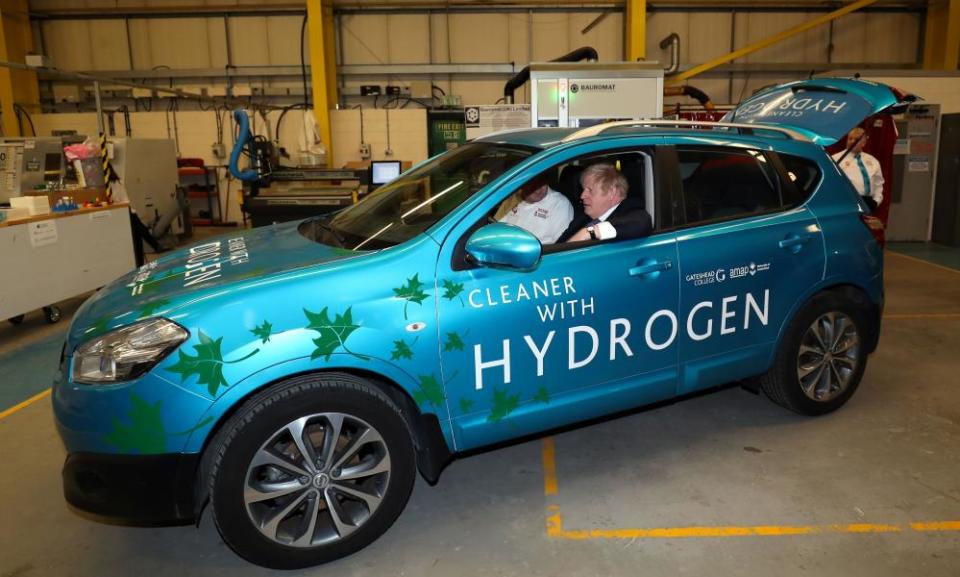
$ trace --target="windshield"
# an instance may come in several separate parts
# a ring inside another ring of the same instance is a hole
[[[313,241],[342,246],[352,250],[375,250],[402,243],[426,230],[487,184],[529,156],[537,152],[534,148],[474,141],[434,158],[372,192],[359,202],[333,215],[326,215],[305,221],[299,227],[300,233]]]

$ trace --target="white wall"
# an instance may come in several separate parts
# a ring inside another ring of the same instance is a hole
[[[213,111],[181,111],[176,114],[176,123],[180,157],[201,157],[208,165],[220,167],[221,208],[226,207],[227,173],[224,160],[215,159],[210,148],[217,139],[216,118]],[[389,110],[391,159],[419,162],[427,157],[426,114],[422,109]],[[331,111],[335,166],[341,166],[350,161],[360,161],[360,109]],[[38,135],[49,135],[53,129],[75,130],[80,134],[97,136],[96,113],[60,113],[33,116]],[[162,112],[133,112],[131,116],[132,137],[137,138],[174,138],[173,115]],[[364,140],[370,144],[374,160],[386,159],[387,139],[387,110],[363,110]],[[302,111],[292,109],[284,119],[279,140],[293,158],[284,162],[291,164],[295,162],[298,145],[298,131],[302,124]],[[230,217],[239,220],[238,183],[232,182],[230,186],[232,204],[229,210]],[[225,120],[224,139],[228,154],[232,146],[233,123],[222,113]],[[256,133],[266,135],[262,119],[251,115]],[[122,136],[125,132],[122,116],[117,114],[117,135]],[[272,111],[268,115],[274,130],[280,111]]]
[[[922,97],[922,102],[941,104],[941,114],[956,113],[960,112],[960,74],[946,76],[868,76],[870,80],[890,85],[904,91]]]

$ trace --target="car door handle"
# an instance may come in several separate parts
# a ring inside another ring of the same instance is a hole
[[[667,270],[672,269],[672,261],[668,260],[663,261],[658,261],[646,263],[630,268],[628,272],[632,276],[640,276]]]
[[[800,252],[804,245],[812,239],[812,235],[800,235],[792,234],[779,241],[778,246],[782,249],[787,249],[794,253]]]

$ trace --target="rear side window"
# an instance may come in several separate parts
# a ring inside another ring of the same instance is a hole
[[[780,186],[776,171],[764,154],[757,150],[716,147],[707,148],[693,147],[677,147],[678,158],[683,190],[683,201],[687,225],[743,217],[781,209]]]
[[[787,178],[792,181],[793,186],[783,186],[783,201],[788,209],[803,204],[811,195],[820,183],[822,174],[817,164],[810,159],[779,153],[778,155],[785,169]]]

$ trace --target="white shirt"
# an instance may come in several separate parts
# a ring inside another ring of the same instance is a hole
[[[862,151],[859,155],[849,154],[840,162],[840,167],[859,195],[871,197],[878,206],[882,202],[884,180],[879,161],[873,156]],[[862,173],[856,158],[858,155],[861,159],[867,172],[870,183],[869,195],[865,193],[865,185]],[[846,151],[841,151],[832,156],[836,162]]]
[[[615,238],[617,235],[615,227],[607,221],[611,214],[618,208],[621,203],[617,203],[601,215],[598,220],[600,221],[594,228],[595,234],[599,240],[607,240]]]
[[[522,201],[505,215],[501,218],[501,222],[515,225],[523,228],[533,234],[544,244],[553,244],[565,230],[573,218],[573,208],[571,202],[562,194],[549,188],[543,200],[533,203]]]

